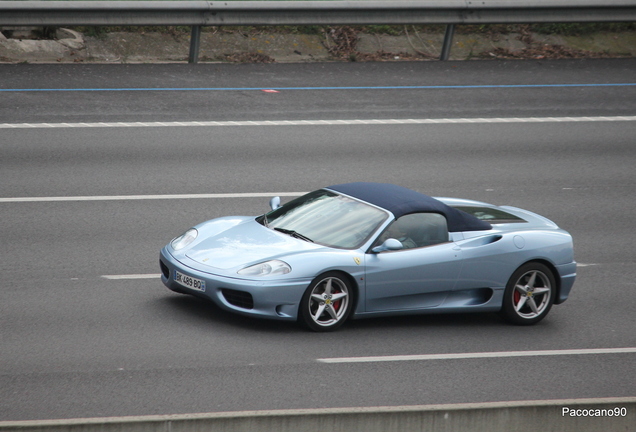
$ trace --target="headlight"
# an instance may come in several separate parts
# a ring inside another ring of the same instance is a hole
[[[194,241],[198,235],[198,231],[192,227],[180,236],[171,241],[171,245],[174,250],[179,250],[184,248]]]
[[[246,276],[258,276],[281,275],[289,273],[291,271],[291,267],[286,263],[282,261],[278,260],[273,260],[261,263],[243,269],[237,272],[238,274]]]

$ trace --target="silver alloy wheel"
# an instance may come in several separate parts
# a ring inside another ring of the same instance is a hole
[[[546,274],[538,270],[534,269],[521,275],[515,284],[513,294],[511,297],[514,309],[519,317],[526,319],[533,319],[541,315],[551,303],[552,288],[550,279]]]
[[[309,314],[314,323],[322,327],[330,327],[340,322],[347,314],[350,298],[349,288],[345,282],[338,278],[330,276],[318,282],[311,291],[308,304]]]

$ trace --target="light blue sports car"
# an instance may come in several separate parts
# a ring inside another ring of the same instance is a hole
[[[234,216],[218,218],[199,224],[173,240],[160,251],[162,282],[171,290],[209,299],[225,310],[257,317],[299,321],[313,331],[333,331],[348,319],[392,315],[451,312],[500,312],[511,324],[533,325],[545,317],[553,305],[563,303],[570,293],[576,274],[571,236],[550,220],[528,211],[506,206],[497,206],[465,199],[433,198],[403,187],[389,184],[359,182],[332,186],[309,193],[281,206],[278,196],[270,201],[271,211],[261,216]]]

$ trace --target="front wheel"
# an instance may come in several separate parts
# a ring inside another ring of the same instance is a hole
[[[329,272],[317,277],[309,286],[303,296],[300,304],[299,317],[300,321],[306,325],[309,329],[319,332],[333,331],[340,327],[346,320],[350,314],[353,306],[353,290],[349,282],[345,276],[337,272]]]
[[[516,325],[530,325],[535,324],[544,318],[552,306],[556,293],[556,283],[553,274],[545,265],[538,263],[529,263],[522,266],[513,273],[506,287],[501,313],[506,320]]]

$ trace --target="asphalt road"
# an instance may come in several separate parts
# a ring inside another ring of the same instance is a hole
[[[636,60],[593,60],[585,61],[449,62],[289,65],[0,65],[0,231],[2,240],[0,298],[0,420],[18,420],[270,409],[402,405],[573,398],[636,396],[636,353],[625,353],[327,364],[316,361],[325,358],[636,347],[634,228],[636,177],[636,121],[586,121],[581,117],[636,116]],[[333,184],[359,180],[397,183],[431,195],[463,197],[527,208],[552,219],[574,236],[576,260],[581,264],[571,297],[534,328],[508,326],[496,314],[423,316],[353,321],[334,334],[312,334],[292,324],[233,316],[203,301],[169,292],[157,278],[159,248],[196,222],[223,215],[264,213],[268,197],[103,200],[104,196],[302,192]],[[197,126],[186,122],[211,121],[531,118],[572,117],[584,121],[487,123],[391,124]],[[93,197],[97,200],[37,201],[32,197]],[[76,123],[129,122],[121,125],[81,127]],[[105,279],[104,275],[142,275],[140,279]]]

